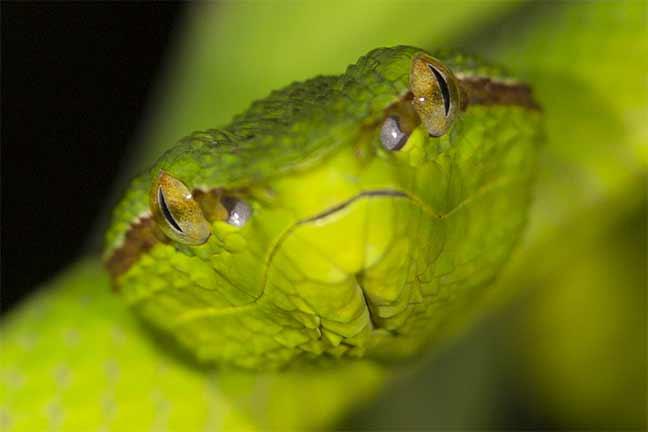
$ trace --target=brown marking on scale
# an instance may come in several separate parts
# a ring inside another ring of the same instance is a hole
[[[126,233],[122,245],[114,250],[104,264],[113,281],[113,289],[117,290],[118,288],[115,282],[120,275],[124,273],[138,260],[140,256],[148,251],[157,243],[167,243],[168,239],[160,231],[151,215],[141,218],[136,222],[132,224]]]
[[[121,275],[128,271],[133,264],[144,254],[154,247],[158,243],[172,243],[159,228],[152,216],[148,215],[139,219],[130,226],[126,232],[123,243],[113,251],[104,264],[114,282]],[[216,220],[225,220],[227,216],[227,211],[221,202],[223,191],[220,187],[205,191],[197,188],[192,193],[193,198],[197,201],[209,222]],[[113,288],[117,290],[118,286],[113,282]]]
[[[488,77],[470,76],[458,78],[463,95],[462,100],[462,110],[464,110],[470,105],[501,105],[518,106],[533,110],[540,110],[541,108],[533,98],[531,88],[526,84],[519,82],[506,82],[494,80]]]

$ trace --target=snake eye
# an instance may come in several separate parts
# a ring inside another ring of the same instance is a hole
[[[234,226],[240,227],[244,226],[252,215],[252,210],[250,206],[244,201],[236,198],[228,197],[224,197],[222,201],[223,206],[228,210],[228,216],[226,222]]]
[[[412,103],[422,122],[431,136],[437,137],[446,133],[451,126],[461,105],[459,86],[457,79],[448,68],[436,59],[426,54],[419,54],[413,59],[410,74],[410,87],[413,97]]]
[[[150,209],[157,224],[165,235],[171,239],[187,245],[200,245],[207,241],[211,233],[209,224],[203,214],[199,205],[194,199],[189,189],[179,180],[162,170],[150,190]]]
[[[386,150],[393,151],[399,150],[404,146],[410,134],[403,131],[399,123],[398,117],[394,116],[388,116],[385,120],[382,127],[380,135],[381,143]]]

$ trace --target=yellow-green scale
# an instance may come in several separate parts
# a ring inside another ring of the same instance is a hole
[[[343,147],[316,167],[258,184],[257,190],[272,190],[271,197],[254,202],[254,217],[241,229],[218,220],[212,224],[213,235],[205,246],[186,248],[158,243],[118,280],[128,301],[145,320],[173,334],[202,361],[261,369],[283,366],[296,358],[358,356],[394,357],[413,352],[437,337],[444,322],[461,320],[463,304],[479,297],[476,290],[488,284],[505,261],[523,225],[533,165],[538,115],[519,107],[474,107],[466,111],[448,136],[431,140],[420,127],[412,134],[402,152],[390,153],[378,148],[376,131],[361,137],[358,145]]]

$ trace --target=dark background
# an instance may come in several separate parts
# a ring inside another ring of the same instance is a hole
[[[5,311],[81,253],[99,214],[135,133],[172,42],[173,31],[183,18],[183,6],[175,3],[152,4],[23,4],[3,2],[1,6],[2,54],[1,86],[2,192],[1,246],[2,250],[2,286],[0,308]]]

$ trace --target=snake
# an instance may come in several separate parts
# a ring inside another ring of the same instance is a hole
[[[500,68],[464,54],[447,51],[430,53],[410,45],[373,49],[337,76],[320,76],[273,91],[221,128],[195,132],[177,142],[130,183],[112,213],[102,253],[84,257],[2,320],[0,423],[4,430],[197,430],[306,429],[328,427],[356,403],[381,389],[393,369],[437,345],[475,321],[485,307],[482,303],[523,232],[531,199],[537,148],[541,140],[542,113],[529,86]]]

